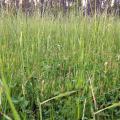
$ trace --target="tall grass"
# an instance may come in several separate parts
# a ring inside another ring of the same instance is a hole
[[[120,21],[118,18],[102,16],[92,17],[94,18],[86,17],[80,17],[70,16],[69,18],[65,18],[59,17],[55,19],[51,17],[45,17],[41,18],[37,16],[29,17],[27,18],[21,15],[15,16],[17,17],[8,15],[7,16],[1,15],[0,20],[0,73],[1,71],[0,77],[2,85],[1,86],[2,93],[1,98],[1,120],[9,119],[34,120],[79,120],[92,119],[103,120],[101,119],[110,120],[120,118],[119,112],[120,112],[119,104],[120,94],[119,92],[120,88]]]

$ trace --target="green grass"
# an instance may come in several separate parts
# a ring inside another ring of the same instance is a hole
[[[79,17],[71,16],[68,18],[64,18],[60,17],[55,19],[51,17],[45,17],[41,18],[37,16],[29,17],[27,19],[23,16],[19,15],[16,17],[8,15],[1,15],[0,18],[0,77],[1,81],[0,90],[1,96],[0,115],[1,113],[0,119],[3,120],[9,119],[8,120],[14,119],[17,120],[40,120],[88,120],[92,119],[101,120],[113,120],[120,119],[120,104],[119,106],[120,94],[120,26],[120,22],[119,18],[109,17],[103,16],[94,18],[86,17]]]

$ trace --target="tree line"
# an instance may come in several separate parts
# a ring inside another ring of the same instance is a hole
[[[120,0],[0,0],[0,11],[5,10],[9,12],[14,12],[16,15],[18,11],[22,11],[23,12],[27,15],[31,15],[35,12],[37,12],[41,15],[44,15],[45,13],[52,14],[56,15],[61,12],[61,13],[66,14],[71,12],[72,11],[76,14],[83,13],[83,15],[92,15],[96,13],[99,14],[106,12],[108,14],[112,13],[120,15]]]

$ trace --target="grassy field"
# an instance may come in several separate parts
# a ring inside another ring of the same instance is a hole
[[[15,16],[6,15],[8,16],[1,15],[0,18],[0,101],[1,99],[0,108],[0,120],[48,120],[120,120],[120,50],[120,18],[102,16],[100,17],[79,17],[71,16],[67,19],[62,17],[55,19],[51,17],[45,17],[41,18],[37,16],[29,17],[27,18],[21,15]]]

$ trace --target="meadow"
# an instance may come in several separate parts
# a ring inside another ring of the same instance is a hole
[[[116,17],[103,15],[104,16],[87,17],[70,15],[69,17],[63,17],[61,16],[57,18],[45,16],[41,18],[37,15],[26,17],[23,15],[14,16],[1,14],[0,19],[0,120],[70,120],[120,120],[120,48],[120,19]]]

